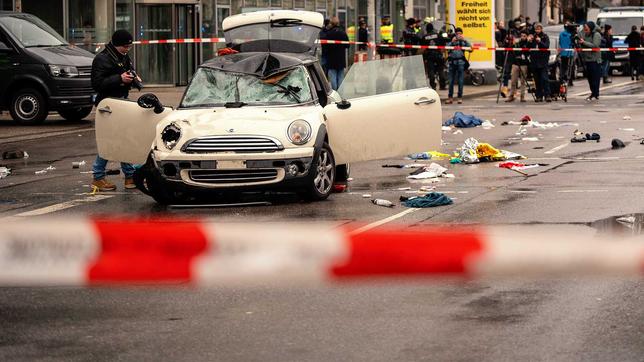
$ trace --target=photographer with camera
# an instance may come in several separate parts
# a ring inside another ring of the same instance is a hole
[[[590,102],[594,99],[599,101],[599,91],[602,73],[601,65],[602,61],[600,52],[594,51],[581,52],[581,57],[584,63],[586,74],[591,92],[590,96],[586,98],[586,102]],[[578,45],[582,48],[599,48],[601,45],[601,36],[594,22],[590,21],[584,25],[582,37],[576,39]]]
[[[95,103],[97,106],[104,98],[128,98],[130,90],[134,87],[140,90],[142,86],[141,81],[135,71],[128,53],[132,46],[133,38],[131,34],[124,30],[117,30],[112,37],[112,41],[106,45],[105,49],[95,57],[92,64],[91,81],[93,89],[97,92]],[[98,155],[93,165],[93,179],[92,185],[100,191],[112,191],[117,188],[114,184],[106,180],[106,166],[108,161]],[[121,168],[125,177],[124,188],[129,189],[136,188],[133,178],[135,168],[130,164],[121,162]]]
[[[539,50],[530,54],[530,67],[535,81],[536,89],[536,102],[543,102],[545,98],[545,102],[551,102],[549,82],[549,71],[548,67],[550,54],[549,51],[550,40],[547,34],[543,32],[543,26],[539,23],[534,24],[535,33],[528,35],[528,48],[535,48]]]

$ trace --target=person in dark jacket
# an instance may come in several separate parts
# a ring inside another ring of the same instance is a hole
[[[612,82],[609,77],[610,73],[610,63],[614,58],[614,52],[605,51],[601,53],[602,64],[602,68],[603,84],[613,83]],[[612,26],[608,24],[604,26],[604,31],[602,35],[602,40],[599,48],[613,48],[613,43]]]
[[[631,76],[631,80],[639,80],[639,70],[641,58],[641,51],[634,50],[636,51],[629,51],[630,70]],[[637,30],[637,26],[634,25],[630,34],[626,37],[625,42],[629,48],[636,48],[641,47],[642,43],[640,34]]]
[[[358,34],[358,42],[363,43],[358,45],[358,51],[362,52],[366,52],[368,49],[368,45],[365,43],[368,43],[369,39],[369,31],[367,27],[367,23],[364,21],[360,21],[359,25]]]
[[[549,59],[550,52],[542,50],[531,53],[530,58],[530,67],[535,81],[536,89],[536,102],[543,102],[545,98],[545,102],[551,102],[550,93],[548,69]],[[547,34],[543,32],[543,26],[539,23],[534,24],[534,34],[528,35],[528,48],[549,49],[550,42]]]
[[[131,34],[124,30],[117,30],[112,37],[112,41],[106,45],[105,49],[94,58],[92,66],[91,77],[92,87],[97,93],[95,104],[98,105],[104,98],[127,98],[132,87],[133,83],[142,81],[133,72],[132,63],[128,53],[132,45],[133,39]],[[106,174],[106,166],[108,161],[97,155],[96,159],[93,165],[93,179],[92,186],[96,187],[100,191],[112,191],[116,189],[116,186],[105,178]],[[132,189],[136,188],[133,180],[134,168],[131,164],[125,163],[121,163],[121,167],[125,178],[124,188],[128,189]]]
[[[346,49],[349,48],[349,44],[324,44],[321,48],[326,49],[328,73],[331,85],[334,90],[338,89],[344,76],[344,70],[346,66]],[[340,28],[338,17],[333,17],[330,22],[330,27],[326,34],[326,39],[330,40],[349,41],[348,36],[345,31]]]
[[[515,95],[520,82],[520,101],[525,103],[526,80],[528,69],[530,54],[528,50],[517,52],[513,52],[512,65],[511,80],[510,84],[511,86],[509,95],[506,102],[513,102],[515,99]],[[525,30],[521,32],[521,36],[516,43],[512,45],[513,48],[524,49],[528,48],[528,32]]]
[[[402,33],[402,40],[405,45],[419,45],[420,43],[421,37],[419,33],[418,29],[416,25],[417,23],[416,19],[412,18],[408,18],[406,21],[407,26]],[[413,49],[404,49],[403,55],[408,56],[416,55],[417,50],[412,48]]]
[[[444,50],[434,49],[426,49],[423,54],[426,67],[426,72],[430,82],[430,86],[434,89],[436,89],[436,78],[438,78],[440,90],[446,90],[445,63]],[[447,39],[442,33],[436,32],[432,23],[426,24],[426,33],[421,40],[421,45],[434,46],[445,46],[447,43]]]
[[[328,57],[327,50],[328,49],[323,46],[321,48],[320,64],[326,76],[328,77],[328,66],[327,68],[328,61]],[[319,33],[319,40],[323,40],[327,39],[327,36],[328,30],[330,26],[330,19],[325,19],[323,23],[323,26]]]

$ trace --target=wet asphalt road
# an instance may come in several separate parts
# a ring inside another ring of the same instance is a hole
[[[19,288],[0,289],[0,360],[139,360],[143,359],[196,360],[613,360],[641,361],[644,354],[644,284],[641,280],[584,279],[528,280],[518,279],[353,285],[311,289],[251,289],[199,290],[178,288],[166,290],[140,288],[116,289]],[[458,110],[496,121],[494,129],[465,129],[462,134],[443,133],[443,152],[450,152],[469,137],[527,156],[529,161],[548,165],[528,171],[532,176],[527,178],[492,164],[446,166],[456,177],[433,185],[455,200],[451,206],[413,211],[395,222],[413,227],[431,224],[502,224],[525,225],[523,233],[539,233],[542,228],[593,235],[596,226],[615,227],[612,223],[596,221],[620,215],[643,212],[644,148],[638,139],[644,136],[644,83],[605,89],[600,104],[583,103],[583,80],[579,80],[569,103],[496,105],[492,96],[466,102],[463,106],[443,107],[444,119]],[[206,216],[223,221],[251,222],[264,221],[280,222],[321,220],[342,223],[356,222],[366,224],[387,218],[406,210],[401,205],[391,209],[374,206],[361,196],[366,193],[393,201],[406,192],[395,189],[410,186],[414,190],[426,184],[406,181],[407,170],[381,168],[381,164],[406,163],[397,159],[352,165],[353,180],[347,193],[334,195],[326,202],[304,203],[289,195],[268,195],[271,206],[185,209],[161,208],[141,193],[121,190],[95,202],[86,195],[91,178],[88,173],[95,151],[91,122],[74,124],[54,123],[27,130],[7,124],[0,125],[0,150],[23,149],[30,153],[30,159],[5,162],[15,173],[0,181],[0,216],[8,223],[17,215],[39,214],[43,216],[142,215]],[[516,135],[519,126],[500,126],[503,121],[517,120],[526,113],[539,122],[557,122],[565,126],[545,130],[529,129],[527,135]],[[602,141],[572,144],[568,141],[575,129],[601,134]],[[611,150],[610,139],[619,138],[627,144],[624,149]],[[71,169],[71,162],[85,160],[88,166],[79,170]],[[57,169],[36,177],[33,173],[50,165]],[[522,137],[537,137],[539,141],[522,141]],[[251,200],[267,200],[262,194]]]

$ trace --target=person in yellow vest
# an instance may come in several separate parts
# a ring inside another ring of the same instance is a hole
[[[380,35],[381,43],[386,44],[394,44],[394,27],[389,16],[383,16],[381,20]],[[396,48],[378,47],[378,53],[381,59],[388,57],[396,56],[400,55],[400,50]]]

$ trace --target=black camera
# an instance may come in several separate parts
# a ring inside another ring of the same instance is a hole
[[[133,76],[132,84],[132,88],[133,87],[140,91],[142,90],[143,86],[142,82],[140,81],[139,80],[138,74],[133,70],[129,70],[128,74],[132,76]]]

